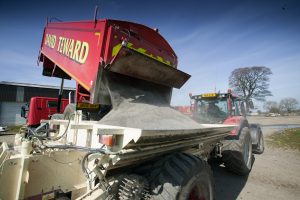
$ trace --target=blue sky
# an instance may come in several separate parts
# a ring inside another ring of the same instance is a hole
[[[47,17],[52,16],[68,21],[91,19],[95,5],[100,5],[99,18],[108,18],[119,19],[136,22],[158,28],[163,37],[165,37],[174,49],[178,57],[180,69],[192,75],[191,79],[179,90],[175,89],[173,93],[172,105],[178,105],[189,104],[188,92],[195,94],[214,91],[214,89],[224,91],[228,90],[228,78],[232,70],[239,67],[254,66],[265,66],[270,68],[273,72],[270,83],[270,89],[274,96],[266,98],[277,101],[286,97],[293,97],[300,101],[300,1],[294,0],[263,0],[257,1],[227,0],[216,0],[157,1],[146,1],[102,0],[60,1],[56,0],[28,1],[1,0],[0,5],[0,23],[1,27],[0,48],[0,81],[9,81],[44,84],[59,85],[59,79],[41,76],[42,70],[36,63],[44,25]],[[67,86],[75,86],[74,81],[67,81]]]

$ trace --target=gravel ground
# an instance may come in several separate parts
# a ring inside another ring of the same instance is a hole
[[[226,171],[223,167],[217,166],[212,166],[215,182],[215,188],[216,200],[235,200],[233,199],[246,200],[260,199],[269,200],[298,200],[300,196],[300,153],[292,150],[285,150],[268,147],[266,143],[264,154],[259,155],[255,155],[255,161],[251,173],[246,177],[238,176]],[[300,124],[300,117],[250,117],[249,120],[252,123],[259,123],[263,125],[290,124]],[[5,141],[12,145],[14,139],[14,135],[7,135],[8,133],[0,135],[0,142]],[[279,130],[277,128],[263,127],[263,131],[266,141],[268,136]]]

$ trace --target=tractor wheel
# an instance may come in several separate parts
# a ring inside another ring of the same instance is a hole
[[[259,129],[257,143],[256,145],[253,145],[253,153],[258,154],[262,154],[264,151],[264,141],[263,134],[261,130],[262,129]]]
[[[147,179],[142,176],[141,176],[134,174],[125,174],[118,176],[113,182],[109,195],[108,199],[125,200],[141,200],[139,199],[146,200],[150,200],[149,189],[149,185]]]
[[[204,161],[197,157],[192,155],[180,153],[175,153],[177,154],[170,155],[166,157],[154,164],[154,168],[150,175],[151,187],[151,195],[152,199],[161,200],[166,200],[164,199],[173,200],[213,200],[213,182],[212,173],[210,168],[206,161]]]
[[[221,143],[223,143],[222,152],[222,159],[227,169],[239,175],[248,175],[251,170],[253,162],[252,145],[250,133],[248,128],[244,127],[242,130],[238,140],[225,140]]]
[[[264,143],[263,136],[261,128],[259,124],[250,124],[250,130],[252,141],[252,152],[258,154],[262,154],[264,151]]]
[[[55,200],[71,200],[71,199],[65,196],[61,196],[59,197],[55,197]]]
[[[98,113],[98,111],[83,111],[83,114],[87,120],[94,121],[99,121],[101,118]]]

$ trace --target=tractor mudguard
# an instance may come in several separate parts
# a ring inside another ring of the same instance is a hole
[[[235,125],[237,126],[229,133],[229,135],[224,139],[229,140],[238,140],[240,136],[241,132],[241,130],[245,127],[249,127],[249,124],[246,118],[241,116],[242,117],[238,116],[240,117],[235,117],[231,118],[235,120],[224,120],[226,121],[222,124]]]
[[[258,143],[259,135],[261,131],[261,129],[259,124],[250,124],[249,126],[252,140],[252,144],[256,144]]]
[[[252,148],[254,153],[258,154],[262,154],[264,151],[264,141],[263,134],[261,128],[259,124],[250,124],[249,127],[250,127],[250,131],[252,142]]]

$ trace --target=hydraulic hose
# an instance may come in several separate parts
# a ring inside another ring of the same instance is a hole
[[[76,114],[71,114],[73,115],[69,115],[68,123],[66,128],[63,134],[62,135],[55,138],[46,138],[49,140],[56,141],[62,138],[66,135],[71,121],[71,117],[75,115]]]
[[[100,148],[96,148],[82,147],[78,146],[64,145],[49,145],[45,146],[45,148],[56,149],[72,149],[86,151],[93,153],[100,153],[110,155],[117,155],[121,153],[119,152],[114,152]]]

